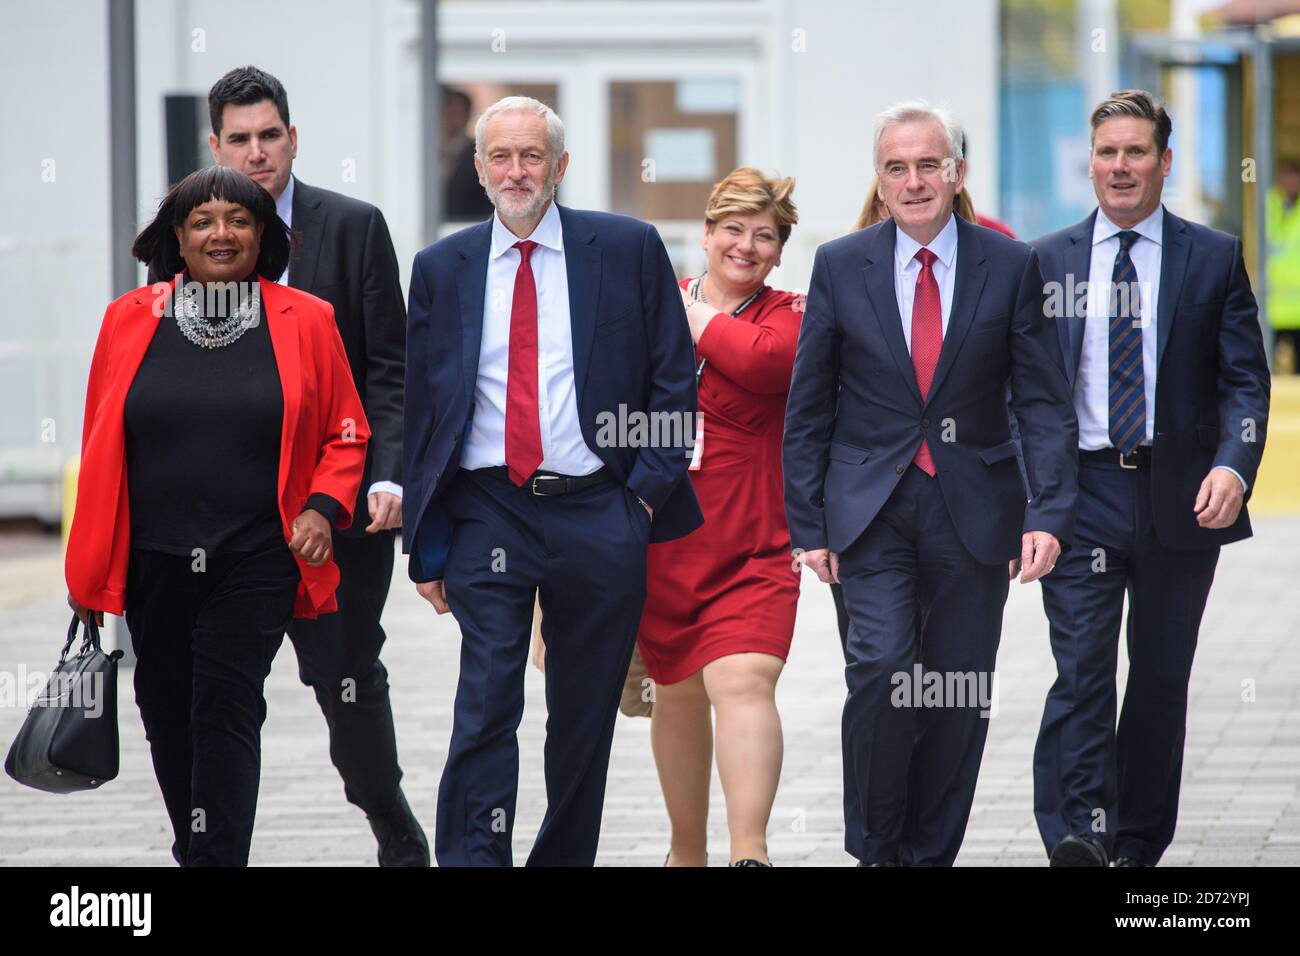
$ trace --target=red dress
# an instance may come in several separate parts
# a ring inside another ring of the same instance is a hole
[[[669,685],[686,678],[717,658],[743,652],[763,652],[786,660],[792,639],[799,586],[784,509],[781,458],[785,406],[791,379],[802,306],[794,294],[765,287],[737,318],[720,312],[710,322],[696,347],[697,361],[706,360],[699,384],[699,408],[704,431],[698,469],[688,472],[705,518],[702,526],[685,537],[648,547],[647,597],[637,639],[648,677]]]

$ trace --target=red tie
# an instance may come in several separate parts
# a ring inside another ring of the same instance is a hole
[[[927,398],[938,362],[942,343],[942,319],[940,290],[931,267],[937,256],[930,250],[923,247],[914,256],[922,265],[916,281],[912,317],[911,354],[917,382],[922,399]],[[933,478],[937,474],[928,444],[924,438],[912,462]]]
[[[505,421],[505,457],[510,480],[519,486],[524,486],[543,461],[542,444],[539,419],[538,384],[538,323],[536,286],[529,258],[537,243],[529,239],[513,244],[520,252],[520,262],[515,279],[511,315]]]

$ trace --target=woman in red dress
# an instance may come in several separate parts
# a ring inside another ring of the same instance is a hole
[[[781,459],[784,413],[801,319],[801,299],[763,285],[797,219],[791,178],[769,179],[753,168],[739,168],[713,187],[705,213],[706,274],[682,282],[687,315],[696,345],[700,410],[691,479],[705,517],[703,526],[685,538],[650,546],[647,573],[648,592],[638,642],[648,675],[654,682],[652,745],[673,833],[667,865],[705,865],[710,776],[714,746],[710,707],[716,710],[716,760],[727,804],[732,865],[767,866],[766,830],[780,774],[784,741],[774,691],[791,643],[800,581],[784,514]]]

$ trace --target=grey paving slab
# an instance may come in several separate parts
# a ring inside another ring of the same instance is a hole
[[[1300,861],[1300,553],[1300,518],[1257,519],[1254,540],[1225,549],[1203,627],[1191,686],[1180,829],[1165,861],[1169,865],[1297,865]],[[778,865],[848,865],[853,861],[841,850],[839,719],[844,692],[842,664],[828,589],[805,576],[792,655],[777,692],[787,744],[783,778],[770,825],[770,852]],[[252,865],[375,865],[373,842],[361,813],[347,804],[328,756],[324,724],[311,692],[299,683],[291,646],[286,641],[270,677],[259,816],[252,851]],[[124,671],[121,689],[122,774],[95,793],[60,797],[30,791],[0,777],[0,865],[170,865],[170,836],[130,687],[130,671]],[[1053,675],[1039,588],[1012,585],[999,657],[999,694],[968,834],[957,865],[1038,866],[1046,861],[1032,818],[1031,754],[1043,701]],[[385,620],[389,639],[384,659],[390,673],[406,794],[431,834],[438,779],[446,754],[458,664],[459,634],[451,617],[437,617],[415,594],[399,558]],[[49,670],[67,621],[56,541],[0,541],[0,679]],[[620,718],[614,742],[599,864],[658,866],[667,847],[667,825],[650,751],[648,720]],[[542,675],[530,668],[526,682],[515,859],[523,860],[545,809],[541,769],[545,714]],[[715,776],[710,821],[710,863],[725,864],[727,851],[722,795]],[[7,746],[23,717],[22,707],[0,699],[0,745]],[[1126,672],[1122,654],[1117,686],[1123,689]]]

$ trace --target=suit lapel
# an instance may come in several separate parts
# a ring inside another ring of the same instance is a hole
[[[1070,243],[1064,254],[1064,289],[1070,289],[1069,277],[1073,275],[1075,289],[1082,282],[1090,280],[1091,272],[1092,239],[1097,213],[1095,209],[1092,214],[1072,229],[1069,235]],[[1087,319],[1086,300],[1083,314],[1076,315],[1073,301],[1063,304],[1064,318],[1058,321],[1058,332],[1066,365],[1067,379],[1072,389],[1077,377]]]
[[[595,243],[595,235],[583,216],[557,204],[561,222],[565,259],[573,353],[573,368],[577,405],[581,408],[593,344],[601,277],[602,251]]]
[[[288,283],[291,287],[311,292],[314,288],[324,229],[326,214],[313,190],[295,178],[292,208],[292,227],[298,239],[289,269]]]
[[[298,320],[282,287],[275,282],[260,276],[259,285],[265,309],[272,346],[282,387],[283,402],[282,449],[279,466],[278,487],[281,497],[286,485],[301,407],[302,379],[300,332]]]
[[[128,323],[120,324],[113,334],[114,361],[111,367],[113,387],[120,394],[116,403],[119,409],[124,407],[126,395],[137,374],[162,318],[164,310],[153,307],[155,293],[154,288],[165,284],[168,291],[159,294],[171,297],[177,278],[173,276],[171,280],[138,290],[132,300],[136,308],[136,317]]]
[[[1161,267],[1157,323],[1157,358],[1156,367],[1158,375],[1171,332],[1173,319],[1182,290],[1190,248],[1190,243],[1185,235],[1185,223],[1165,209],[1163,218]]]
[[[976,228],[957,216],[958,240],[955,268],[953,299],[947,330],[944,334],[939,359],[926,401],[927,406],[937,394],[947,373],[955,362],[955,358],[972,323],[987,277],[983,247]]]
[[[894,270],[894,251],[896,236],[896,224],[890,219],[879,226],[868,247],[868,263],[864,270],[867,298],[881,331],[884,340],[902,376],[918,405],[922,403],[913,365],[907,348],[898,307]]]
[[[485,290],[493,224],[490,219],[470,231],[459,250],[463,263],[457,271],[456,288],[460,308],[463,372],[463,388],[468,407],[473,408],[473,392],[476,381],[481,347]]]

